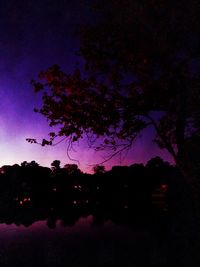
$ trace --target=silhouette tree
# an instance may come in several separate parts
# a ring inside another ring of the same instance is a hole
[[[163,159],[157,156],[149,160],[146,165],[146,170],[147,174],[150,178],[152,186],[155,187],[161,184],[162,183],[168,183],[168,181],[171,175],[171,171],[172,167],[168,162],[163,161]]]
[[[30,162],[25,161],[21,163],[21,167],[25,167],[34,168],[38,169],[36,168],[39,167],[39,164],[35,161],[34,160]]]
[[[81,172],[77,165],[75,164],[66,164],[65,163],[64,168],[68,175],[77,175],[81,173]]]
[[[112,1],[97,1],[95,8],[97,15],[94,23],[83,27],[80,31],[80,38],[81,44],[79,53],[85,60],[85,71],[77,69],[71,74],[67,74],[55,65],[40,73],[38,81],[31,81],[36,91],[43,91],[43,106],[37,111],[46,116],[49,121],[50,126],[60,125],[60,131],[50,133],[50,139],[42,144],[51,144],[58,137],[66,137],[71,144],[86,135],[93,146],[94,136],[102,137],[102,144],[94,147],[98,150],[107,149],[111,150],[113,155],[131,147],[136,137],[147,127],[154,127],[156,134],[154,140],[160,147],[166,149],[171,155],[183,174],[187,183],[191,186],[195,197],[199,198],[200,186],[195,162],[188,157],[188,152],[193,147],[187,145],[189,141],[200,135],[200,110],[199,79],[197,71],[197,60],[199,56],[199,6],[196,0],[189,1],[183,0],[177,2],[171,1],[132,1],[126,0],[125,2],[110,0]]]
[[[60,164],[61,163],[60,160],[54,160],[51,164],[51,166],[52,170],[56,172],[57,171],[61,169]]]
[[[23,161],[21,164],[21,167],[25,167],[29,164],[28,163],[27,161]]]
[[[105,166],[101,165],[96,165],[96,167],[95,165],[93,169],[94,173],[95,174],[101,174],[105,173]]]

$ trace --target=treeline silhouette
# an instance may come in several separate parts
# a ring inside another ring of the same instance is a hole
[[[64,226],[74,225],[79,218],[84,216],[93,215],[94,224],[100,224],[107,220],[111,220],[115,223],[132,225],[136,226],[147,225],[152,225],[156,222],[160,225],[166,221],[175,200],[174,196],[176,195],[171,188],[172,183],[179,174],[176,168],[158,157],[149,160],[145,166],[142,164],[134,164],[130,166],[115,166],[109,171],[105,171],[104,166],[97,166],[94,168],[95,174],[88,174],[81,172],[76,164],[68,164],[61,168],[58,160],[53,161],[50,168],[40,166],[34,161],[21,163],[21,166],[16,164],[11,166],[6,165],[0,168],[0,223],[21,225],[28,226],[37,221],[42,220],[46,220],[49,228],[56,228],[56,223],[59,219]]]

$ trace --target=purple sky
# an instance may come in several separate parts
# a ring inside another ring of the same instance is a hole
[[[57,159],[61,160],[61,164],[72,163],[68,158],[66,152],[66,144],[62,143],[55,147],[43,147],[27,143],[25,139],[29,137],[40,139],[46,137],[49,130],[46,119],[39,114],[33,112],[33,107],[38,107],[41,102],[40,95],[35,94],[30,84],[31,79],[37,77],[38,72],[45,69],[54,64],[59,64],[67,71],[73,70],[73,67],[79,59],[73,55],[78,48],[78,39],[72,34],[75,28],[79,23],[90,19],[88,15],[87,5],[88,1],[72,0],[59,0],[55,1],[45,0],[39,1],[21,0],[0,0],[0,7],[0,95],[1,99],[0,106],[0,166],[7,164],[21,163],[23,160],[29,161],[33,160],[37,161],[40,165],[49,166],[53,160]],[[138,138],[132,151],[128,153],[126,158],[117,156],[113,161],[106,163],[108,167],[114,164],[131,164],[135,162],[147,162],[152,156],[159,155],[168,161],[171,158],[165,152],[158,149],[147,137],[152,135],[152,130],[145,131],[145,136]],[[76,146],[77,153],[73,152],[71,156],[79,160],[81,169],[90,173],[92,167],[88,164],[94,164],[102,161],[104,154],[97,153],[87,147],[84,142]]]

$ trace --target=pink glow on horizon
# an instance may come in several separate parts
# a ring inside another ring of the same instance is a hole
[[[10,139],[5,135],[1,134],[0,143],[1,148],[0,153],[0,166],[5,165],[21,164],[21,162],[25,161],[29,162],[33,160],[37,162],[42,166],[50,167],[51,163],[56,159],[61,161],[61,167],[68,163],[71,164],[78,163],[75,161],[71,161],[67,156],[67,144],[63,142],[57,146],[53,147],[46,146],[42,147],[38,145],[28,143],[25,139],[31,135],[26,134],[18,135],[16,139]],[[164,150],[160,150],[156,145],[150,142],[144,137],[138,138],[134,144],[133,147],[127,154],[119,155],[104,164],[107,170],[112,168],[113,165],[130,165],[136,163],[145,163],[151,158],[155,156],[159,156],[165,160],[173,163],[173,161],[169,154]],[[91,173],[94,165],[99,163],[103,161],[107,156],[106,152],[96,152],[92,149],[89,149],[85,143],[80,144],[75,146],[76,152],[71,151],[70,156],[74,159],[80,162],[79,168],[84,172]],[[38,134],[36,129],[32,136]],[[1,129],[0,133],[3,131]]]

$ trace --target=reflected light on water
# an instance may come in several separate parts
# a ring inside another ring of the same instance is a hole
[[[44,231],[48,232],[52,232],[52,230],[48,228],[46,219],[41,221],[38,221],[32,224],[31,226],[27,227],[23,225],[16,226],[18,225],[14,224],[10,224],[10,225],[3,223],[4,224],[0,224],[0,234],[1,236],[7,234],[7,233],[20,232],[18,233],[27,232]],[[77,222],[71,227],[62,226],[62,224],[61,220],[58,220],[56,223],[56,228],[53,230],[58,232],[60,231],[64,232],[72,231],[76,231],[79,229],[84,228],[88,228],[92,225],[93,221],[93,216],[91,215],[89,216],[84,218],[84,217],[79,218]]]
[[[144,231],[133,230],[132,228],[113,224],[109,219],[103,225],[95,224],[93,215],[85,217],[81,217],[73,226],[63,226],[61,220],[57,220],[55,229],[49,229],[46,220],[38,221],[27,227],[21,225],[17,226],[14,224],[0,224],[0,237],[1,235],[0,252],[4,252],[4,263],[8,261],[9,265],[0,265],[1,266],[33,267],[38,266],[42,267],[51,266],[71,266],[75,267],[86,266],[96,266],[97,262],[101,266],[133,266],[132,263],[144,261],[144,264],[139,266],[147,266],[146,263],[151,262],[150,253],[152,246],[152,235]],[[57,265],[60,258],[60,265]],[[19,263],[16,265],[16,260]]]

